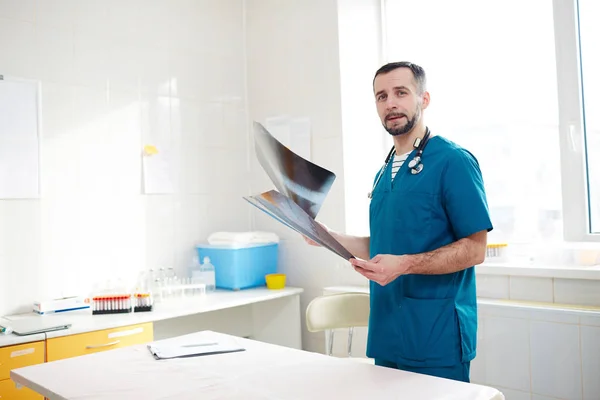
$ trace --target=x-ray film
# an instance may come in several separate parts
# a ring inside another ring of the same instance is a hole
[[[247,201],[287,226],[347,260],[355,257],[327,232],[315,219],[336,177],[333,173],[297,155],[278,141],[259,123],[254,122],[254,131],[256,155],[262,167],[270,178],[278,191],[273,190],[253,196],[243,197]]]
[[[274,137],[259,122],[254,122],[255,151],[260,164],[279,192],[292,200],[314,219],[317,215],[336,178],[335,174],[301,157],[282,144]]]

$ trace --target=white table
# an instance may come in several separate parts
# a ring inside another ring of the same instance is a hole
[[[182,343],[234,339],[247,350],[242,352],[167,360],[155,360],[144,344],[12,370],[11,378],[16,382],[32,389],[52,400],[157,399],[234,399],[257,400],[292,399],[375,399],[504,400],[504,396],[496,389],[376,366],[347,359],[342,359],[212,332],[204,331],[165,340]]]

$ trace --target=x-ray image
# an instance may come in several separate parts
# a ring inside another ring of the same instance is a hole
[[[275,186],[277,191],[272,190],[255,196],[244,197],[247,201],[286,225],[330,250],[347,260],[355,257],[329,234],[315,219],[336,178],[335,174],[297,155],[278,141],[259,122],[254,122],[254,133],[256,154],[260,164]]]
[[[254,121],[255,152],[261,165],[279,192],[292,200],[314,219],[317,215],[332,185],[336,178],[335,174],[307,160],[296,154],[282,144],[269,133],[264,126]]]

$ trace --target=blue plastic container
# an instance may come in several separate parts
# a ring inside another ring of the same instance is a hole
[[[212,265],[215,267],[215,280],[217,288],[235,290],[257,287],[266,285],[265,275],[273,273],[277,273],[278,259],[278,243],[252,245],[247,247],[237,247],[233,248],[229,246],[204,244],[198,245],[196,247],[199,259],[202,264],[204,257],[209,257]]]

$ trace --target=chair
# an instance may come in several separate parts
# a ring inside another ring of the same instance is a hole
[[[328,342],[327,355],[331,356],[333,352],[334,329],[339,329],[348,328],[348,357],[351,357],[353,329],[355,327],[367,327],[369,319],[370,305],[369,294],[363,293],[339,293],[320,296],[312,300],[308,306],[306,312],[306,321],[308,332],[319,332],[326,331]]]

